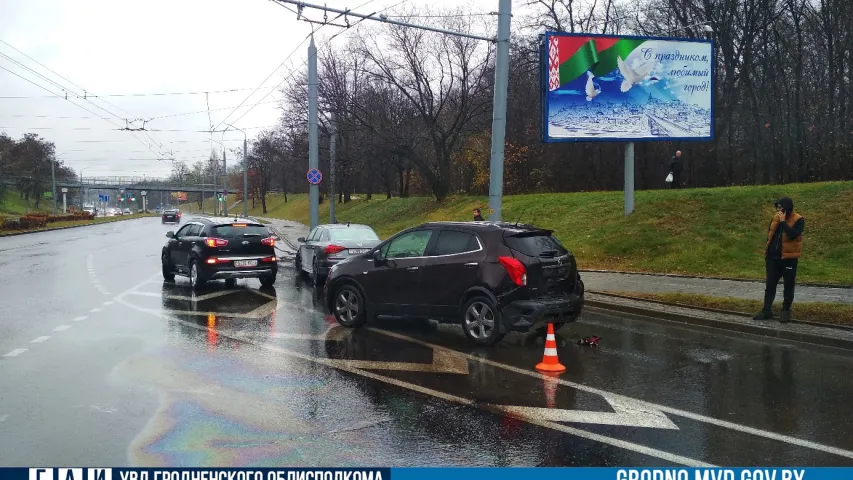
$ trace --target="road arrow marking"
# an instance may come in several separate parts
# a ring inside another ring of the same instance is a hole
[[[344,365],[350,368],[369,370],[383,370],[440,373],[448,373],[464,375],[469,375],[469,367],[467,359],[459,355],[455,355],[446,351],[433,351],[433,360],[430,364],[423,363],[397,362],[361,360],[337,359],[329,359],[332,366]]]
[[[580,410],[570,410],[534,407],[498,405],[488,405],[484,408],[524,419],[536,419],[549,422],[594,424],[675,430],[679,430],[678,426],[669,419],[663,412],[649,408],[642,404],[621,398],[616,398],[604,395],[605,400],[610,404],[615,412],[607,412]]]

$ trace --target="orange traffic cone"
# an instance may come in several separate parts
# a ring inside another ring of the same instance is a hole
[[[549,323],[548,327],[543,358],[542,362],[536,365],[536,369],[543,372],[564,372],[567,368],[559,363],[558,357],[556,340],[554,332],[553,325]]]

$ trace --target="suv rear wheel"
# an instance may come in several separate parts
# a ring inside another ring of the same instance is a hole
[[[265,276],[260,278],[260,281],[263,287],[272,287],[274,284],[276,280],[276,275],[268,275],[270,276]]]
[[[462,325],[464,333],[470,340],[479,345],[492,345],[501,340],[505,335],[502,326],[501,315],[493,301],[485,296],[474,296],[465,304]]]
[[[335,291],[334,299],[332,303],[333,313],[338,323],[345,327],[350,327],[350,328],[362,326],[367,321],[366,304],[363,297],[358,289],[351,285],[343,285]]]

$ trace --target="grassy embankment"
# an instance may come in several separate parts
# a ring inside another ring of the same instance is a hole
[[[35,213],[50,214],[52,210],[52,201],[48,199],[42,201],[39,209],[35,209],[33,205],[27,205],[26,201],[20,198],[19,193],[8,188],[0,200],[0,225],[4,218],[19,217],[28,213],[32,214]],[[23,230],[4,230],[0,229],[0,237],[14,234],[30,232],[35,232],[66,227],[88,225],[118,221],[151,216],[150,214],[135,214],[137,215],[109,217],[97,217],[92,220],[82,220],[64,221],[49,223],[43,227]]]
[[[798,281],[852,285],[853,281],[853,188],[853,182],[822,183],[698,189],[641,191],[636,193],[634,213],[626,218],[623,213],[623,194],[619,192],[598,192],[518,195],[504,197],[504,220],[524,222],[551,229],[576,256],[581,268],[667,273],[760,280],[764,278],[763,248],[766,240],[766,230],[774,211],[773,202],[784,195],[793,198],[796,210],[806,218],[804,253],[799,266]],[[369,224],[384,238],[402,229],[427,221],[450,220],[469,221],[473,207],[488,209],[487,197],[452,196],[442,203],[426,197],[385,199],[380,195],[367,202],[360,194],[359,199],[337,206],[337,221]],[[260,206],[249,210],[250,215],[287,219],[308,223],[309,209],[307,195],[289,195],[287,204],[281,196],[269,196],[268,213],[263,215]],[[328,221],[328,201],[321,205],[321,222]]]
[[[4,194],[0,195],[0,223],[3,218],[14,217],[18,217],[27,213],[49,213],[52,209],[52,199],[42,199],[38,209],[34,208],[35,202],[33,201],[28,202],[24,199],[20,198],[20,194],[15,190],[6,187]],[[61,200],[58,207],[61,209]]]

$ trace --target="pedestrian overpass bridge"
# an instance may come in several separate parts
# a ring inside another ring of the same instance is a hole
[[[86,177],[77,179],[57,181],[55,185],[59,188],[94,190],[127,191],[168,192],[212,193],[214,184],[175,184],[172,180],[147,177]],[[216,189],[221,191],[224,187],[220,184]]]

